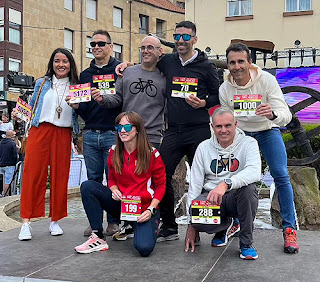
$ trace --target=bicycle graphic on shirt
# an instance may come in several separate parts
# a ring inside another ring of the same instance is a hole
[[[129,88],[130,92],[135,95],[141,92],[145,92],[149,97],[155,97],[157,94],[157,87],[153,84],[153,80],[151,80],[143,81],[142,78],[138,78],[139,80],[140,81],[131,83]]]

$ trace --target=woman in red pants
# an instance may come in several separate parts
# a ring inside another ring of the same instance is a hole
[[[73,125],[72,110],[65,101],[65,97],[69,94],[69,85],[78,83],[78,79],[77,68],[72,55],[67,49],[61,48],[57,48],[52,54],[50,58],[45,76],[37,80],[34,92],[29,105],[34,106],[39,93],[38,100],[35,107],[26,149],[26,152],[22,184],[20,213],[23,223],[19,236],[19,240],[30,240],[32,237],[30,223],[30,218],[42,217],[45,216],[45,196],[48,171],[48,166],[50,166],[50,211],[51,223],[49,229],[51,235],[62,235],[63,231],[57,223],[60,219],[67,216],[67,188],[70,164],[71,144],[71,132]]]

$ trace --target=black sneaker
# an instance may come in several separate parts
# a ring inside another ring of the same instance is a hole
[[[120,229],[119,231],[112,235],[113,240],[120,241],[124,241],[128,239],[129,238],[133,238],[134,236],[134,232],[133,228],[129,223],[125,223]]]
[[[157,238],[157,242],[170,241],[174,240],[178,240],[179,238],[179,234],[177,229],[161,229],[159,233]]]
[[[196,245],[194,246],[200,246],[201,244],[201,242],[199,232],[197,232],[194,244]]]

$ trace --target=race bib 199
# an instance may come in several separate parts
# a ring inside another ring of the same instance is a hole
[[[74,103],[87,102],[91,101],[91,85],[90,83],[86,83],[84,84],[70,85],[69,88],[69,94],[71,97],[72,98],[68,101],[71,103]]]
[[[191,217],[191,221],[192,223],[211,224],[220,224],[221,220],[220,215],[220,207],[221,206],[213,205],[207,201],[195,200],[193,200],[191,204],[191,210],[192,212]]]
[[[93,76],[93,84],[96,85],[99,90],[101,95],[114,94],[116,94],[115,85],[115,81],[114,76],[113,74],[109,74],[107,75],[97,75]]]
[[[172,87],[173,89],[171,95],[172,97],[185,98],[192,94],[197,97],[198,80],[197,78],[177,77],[173,77],[172,83]]]
[[[247,95],[234,95],[234,115],[235,117],[240,116],[256,116],[255,112],[257,108],[261,103],[261,95],[259,94],[249,94]]]
[[[133,196],[130,195],[126,196],[122,196],[121,205],[121,213],[120,220],[133,221],[137,221],[138,218],[141,214],[141,197],[139,196]]]

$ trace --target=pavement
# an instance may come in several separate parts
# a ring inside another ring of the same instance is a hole
[[[197,247],[194,253],[185,253],[184,248],[184,238],[186,225],[179,225],[180,240],[158,243],[149,258],[141,258],[132,245],[132,238],[121,242],[113,241],[108,237],[109,250],[87,254],[78,254],[74,251],[74,247],[84,242],[83,231],[89,224],[86,218],[66,218],[59,222],[65,233],[61,236],[51,236],[48,230],[49,224],[49,218],[32,223],[33,238],[29,241],[18,241],[20,227],[0,233],[0,282],[18,282],[65,281],[158,281],[283,281],[320,281],[319,259],[320,255],[320,231],[298,231],[298,240],[301,251],[297,254],[284,254],[283,249],[283,242],[281,230],[275,229],[255,229],[254,234],[255,246],[258,250],[259,258],[253,261],[247,261],[239,259],[239,242],[237,237],[231,239],[226,247],[214,248],[210,246],[211,235],[201,233],[201,246]]]

